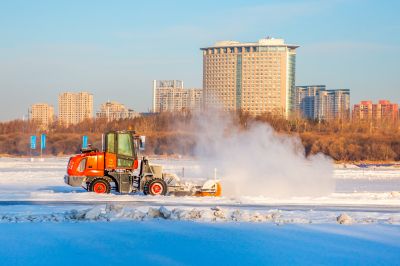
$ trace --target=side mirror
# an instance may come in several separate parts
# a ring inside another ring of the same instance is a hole
[[[145,149],[145,143],[146,137],[144,136],[140,136],[139,139],[139,149],[140,151],[144,151]]]

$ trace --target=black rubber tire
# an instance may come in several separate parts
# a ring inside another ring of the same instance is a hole
[[[146,195],[166,195],[168,191],[168,188],[166,182],[162,179],[158,178],[154,178],[149,180],[144,184],[143,191],[143,193]],[[152,189],[153,184],[154,185],[157,184],[162,187],[162,191],[159,193],[154,193],[154,189]]]
[[[94,179],[88,184],[88,191],[93,192],[95,192],[101,194],[107,194],[111,192],[111,186],[109,180],[105,178],[99,177]],[[98,188],[98,187],[102,187],[104,192],[100,192]]]

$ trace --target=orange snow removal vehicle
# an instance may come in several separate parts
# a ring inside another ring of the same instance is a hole
[[[64,178],[65,183],[71,186],[78,187],[82,187],[91,192],[102,193],[109,193],[113,190],[120,193],[127,193],[142,192],[146,195],[171,195],[216,196],[221,196],[221,186],[218,180],[209,180],[200,185],[189,182],[182,182],[176,174],[168,173],[164,173],[162,165],[153,165],[143,156],[139,162],[138,155],[141,150],[144,150],[145,137],[136,135],[134,131],[112,131],[103,135],[102,141],[103,145],[102,151],[90,147],[86,149],[82,149],[81,153],[70,158],[67,169],[67,174]]]

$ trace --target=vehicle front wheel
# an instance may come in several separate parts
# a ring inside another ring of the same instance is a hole
[[[157,178],[153,178],[155,179],[148,180],[145,184],[143,190],[144,194],[147,195],[166,195],[167,193],[167,185],[163,179]]]
[[[89,183],[88,187],[88,191],[97,193],[99,194],[110,193],[111,189],[111,185],[110,185],[109,181],[103,178],[97,178],[95,179]]]

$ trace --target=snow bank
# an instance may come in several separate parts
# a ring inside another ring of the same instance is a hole
[[[105,204],[86,209],[72,209],[62,212],[35,213],[24,211],[17,213],[0,214],[0,223],[18,223],[41,222],[74,222],[97,221],[109,222],[112,221],[140,221],[161,220],[201,222],[258,223],[289,224],[309,224],[313,223],[318,224],[329,223],[350,224],[354,223],[363,224],[377,223],[394,224],[400,224],[400,214],[394,213],[353,212],[351,217],[347,214],[338,214],[333,211],[318,211],[310,210],[306,211],[302,210],[292,211],[273,209],[263,211],[257,210],[214,207],[209,208],[207,207],[177,207],[137,206],[113,204]]]
[[[218,207],[208,208],[167,208],[163,206],[159,207],[146,207],[134,208],[116,204],[107,204],[105,205],[100,205],[84,210],[72,210],[61,213],[39,214],[6,214],[0,215],[0,222],[56,222],[69,221],[73,222],[82,221],[107,221],[130,220],[141,221],[155,219],[175,220],[184,221],[219,222],[270,222],[279,223],[284,222],[279,220],[279,211],[274,210],[263,213],[247,211],[223,209]]]

